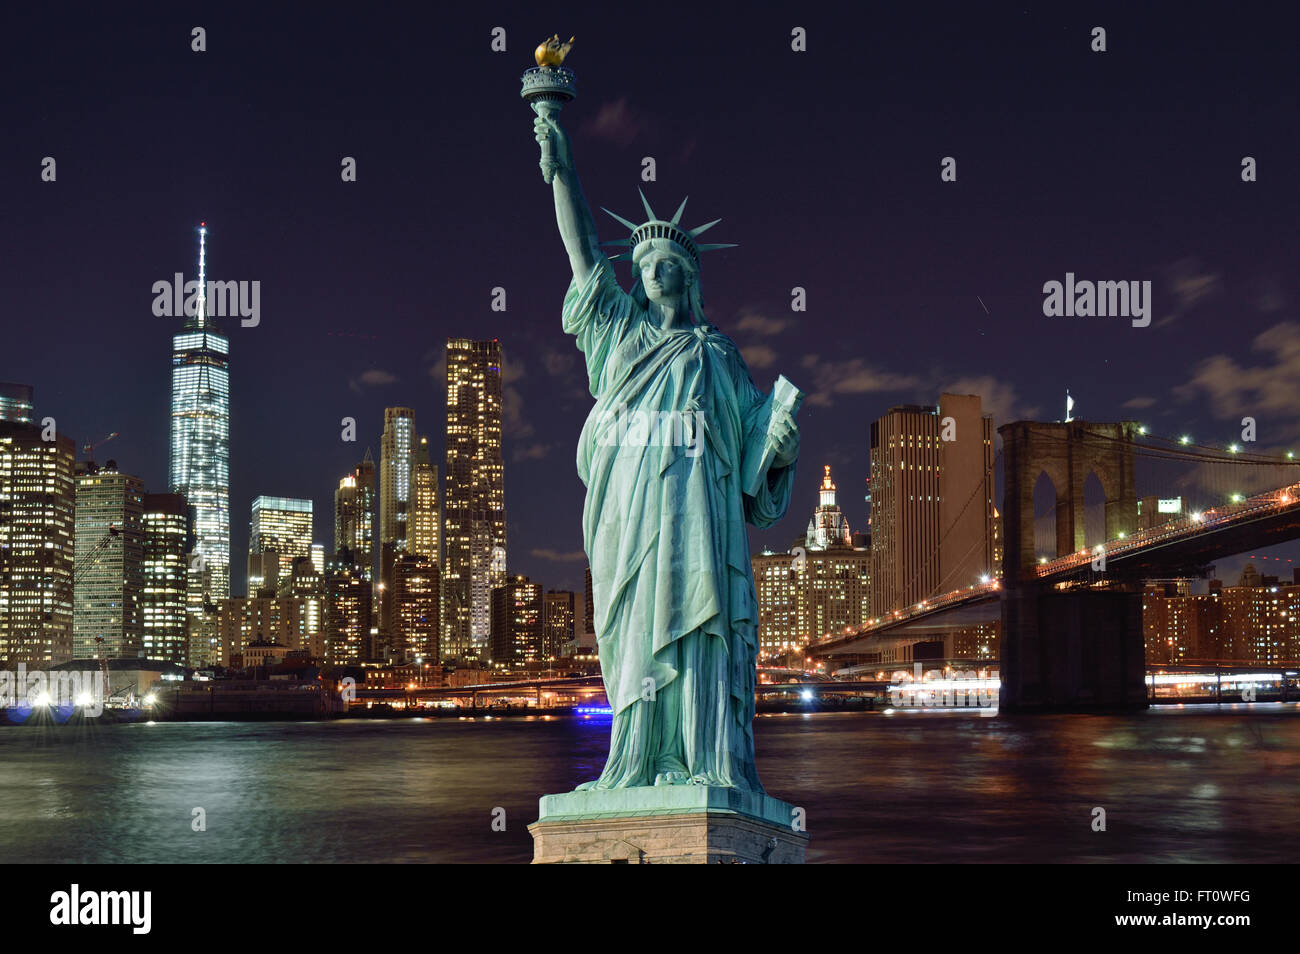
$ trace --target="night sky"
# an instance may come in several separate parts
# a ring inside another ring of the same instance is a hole
[[[1017,418],[1060,419],[1068,386],[1081,419],[1139,419],[1155,432],[1222,444],[1240,439],[1242,415],[1258,419],[1258,450],[1300,448],[1300,337],[1297,333],[1295,29],[1271,15],[1220,6],[1212,15],[1171,3],[1165,13],[1062,11],[1046,3],[957,13],[816,10],[806,3],[746,5],[716,14],[702,4],[474,4],[376,12],[368,4],[103,6],[6,11],[0,42],[5,124],[0,149],[0,379],[33,384],[38,411],[80,442],[120,432],[98,455],[166,490],[172,319],[153,317],[151,285],[181,270],[194,279],[198,221],[209,224],[208,278],[262,282],[260,326],[232,329],[232,580],[242,594],[250,500],[260,494],[315,499],[315,539],[332,549],[333,488],[370,445],[377,461],[384,406],[411,405],[441,467],[446,337],[501,338],[506,353],[506,479],[509,567],[553,587],[582,588],[581,488],[573,458],[590,400],[577,347],[559,325],[569,273],[518,79],[543,37],[577,35],[570,58],[580,95],[563,113],[588,201],[640,222],[639,185],[662,216],[689,194],[685,225],[723,218],[706,240],[740,244],[704,257],[703,285],[709,318],[740,344],[761,389],[782,372],[806,392],[799,478],[788,518],[752,541],[784,549],[809,520],[823,463],[831,464],[850,525],[864,530],[869,422],[897,403],[934,403],[943,388],[982,394],[998,425]],[[1144,329],[1121,319],[1044,317],[1042,285],[1070,271],[1082,279],[1152,281],[1155,319]],[[359,420],[358,443],[339,440],[343,416]],[[358,182],[340,181],[341,157],[356,157]],[[1256,158],[1259,182],[1241,182],[1241,157]],[[191,52],[190,29],[207,28],[207,53]],[[1107,28],[1107,53],[1090,51],[1092,27]],[[957,182],[940,182],[942,157],[957,159]],[[791,312],[791,287],[807,289],[807,312]],[[56,157],[57,182],[40,181],[42,157]],[[807,53],[789,49],[794,26],[807,28]],[[657,182],[640,181],[643,156],[657,159]],[[602,239],[626,232],[597,210]],[[493,287],[506,288],[508,311],[491,311]],[[507,30],[507,53],[490,50],[496,26]],[[1266,553],[1300,559],[1295,546]]]

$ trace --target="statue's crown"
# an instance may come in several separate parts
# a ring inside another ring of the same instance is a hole
[[[639,193],[648,219],[645,223],[638,225],[606,209],[601,209],[632,231],[629,238],[608,241],[600,244],[628,247],[629,251],[610,256],[610,260],[631,259],[636,249],[641,243],[656,238],[665,239],[678,245],[691,259],[698,271],[701,253],[721,248],[734,247],[736,243],[702,244],[695,241],[698,236],[721,221],[717,219],[693,229],[686,229],[679,224],[688,199],[683,200],[671,220],[663,220],[657,217],[643,193]]]

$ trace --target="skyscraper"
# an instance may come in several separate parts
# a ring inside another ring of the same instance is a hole
[[[482,341],[454,338],[447,340],[446,490],[444,508],[444,654],[457,657],[478,656],[486,649],[491,626],[491,588],[505,581],[506,561],[506,519],[502,449],[502,355],[499,340]]]
[[[144,586],[144,485],[139,478],[119,472],[112,460],[100,469],[92,462],[81,465],[76,480],[75,546],[77,573],[74,588],[74,626],[73,651],[75,658],[117,658],[138,657],[145,645],[141,602]]]
[[[432,558],[424,554],[406,553],[397,558],[394,570],[394,601],[397,620],[397,631],[401,639],[400,651],[407,661],[421,660],[436,663],[440,660],[440,613],[439,568]]]
[[[871,551],[862,534],[854,535],[836,499],[836,487],[826,465],[817,504],[804,537],[787,553],[764,552],[751,558],[759,609],[759,639],[762,652],[769,655],[803,647],[810,640],[847,627],[860,627],[871,615],[870,588]]]
[[[20,384],[0,382],[0,421],[4,421],[16,423],[31,423],[33,415],[33,390],[31,386]]]
[[[412,474],[411,530],[409,551],[429,557],[435,564],[441,564],[442,553],[441,540],[441,513],[439,487],[439,468],[431,463],[427,437],[420,437],[414,456]]]
[[[873,613],[883,614],[918,602],[933,595],[966,586],[998,571],[993,564],[994,532],[992,418],[982,414],[980,397],[943,394],[938,406],[900,406],[871,424],[870,465],[872,562],[871,573]]]
[[[544,622],[543,659],[556,659],[563,655],[563,648],[574,641],[577,605],[577,595],[572,591],[547,591],[544,598],[545,617]]]
[[[250,555],[274,552],[279,556],[277,580],[263,580],[263,587],[277,589],[291,576],[294,560],[300,557],[310,558],[313,529],[313,501],[302,499],[259,496],[252,502],[249,550]],[[251,578],[249,596],[255,595]]]
[[[47,433],[33,424],[0,421],[0,664],[32,666],[63,663],[72,658],[75,499],[74,468],[75,446],[70,437]]]
[[[191,614],[202,615],[204,601],[214,601],[230,595],[229,424],[229,342],[206,312],[206,227],[200,227],[199,292],[195,313],[184,318],[183,331],[173,336],[170,470],[170,490],[183,495],[193,509],[196,559],[192,559],[191,588],[187,601]]]
[[[543,586],[517,574],[491,590],[490,641],[488,647],[492,667],[500,669],[520,668],[527,663],[544,659],[544,632],[545,610]]]
[[[343,549],[337,553],[335,561],[327,567],[326,582],[327,599],[325,643],[325,660],[330,665],[351,665],[372,659],[371,633],[372,619],[372,584],[359,570],[352,554]]]
[[[356,561],[365,579],[370,580],[374,577],[374,518],[375,464],[368,448],[365,456],[352,473],[341,479],[335,494],[334,552],[339,554],[346,548]]]
[[[183,496],[176,494],[145,494],[143,498],[143,588],[140,602],[144,653],[147,658],[166,660],[182,666],[187,665],[189,654],[186,604],[188,555],[193,545],[190,509]]]
[[[407,551],[410,528],[411,480],[416,440],[414,410],[404,407],[385,408],[384,416],[385,424],[381,442],[379,502],[380,522],[379,543],[392,544],[397,552]]]

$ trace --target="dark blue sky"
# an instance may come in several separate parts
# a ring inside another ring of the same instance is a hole
[[[314,498],[317,541],[330,545],[336,480],[379,438],[385,405],[412,405],[440,456],[444,418],[440,360],[446,336],[500,337],[507,365],[506,481],[510,567],[552,586],[582,586],[581,489],[572,458],[589,401],[576,348],[560,328],[559,307],[569,276],[518,80],[536,42],[555,31],[579,37],[570,60],[581,94],[564,112],[588,200],[639,220],[638,185],[665,214],[689,193],[688,225],[722,216],[709,240],[740,244],[705,258],[704,287],[710,318],[743,347],[760,388],[783,372],[806,392],[800,474],[789,517],[753,541],[783,547],[807,522],[823,462],[831,463],[851,525],[862,529],[869,422],[895,403],[933,402],[943,387],[982,393],[999,424],[1018,417],[1060,418],[1067,386],[1082,418],[1143,420],[1155,431],[1223,443],[1239,439],[1243,414],[1257,417],[1260,449],[1300,446],[1297,327],[1294,27],[1266,13],[1169,5],[1165,13],[1011,5],[950,13],[928,6],[914,14],[770,3],[717,14],[701,6],[578,4],[549,10],[523,3],[384,11],[240,4],[7,11],[0,41],[5,136],[0,144],[0,379],[34,384],[39,408],[79,441],[121,433],[103,452],[159,490],[166,484],[171,320],[151,315],[152,282],[194,269],[198,220],[210,225],[209,278],[261,281],[261,326],[231,329],[233,577],[240,592],[250,500],[260,494]],[[1071,272],[1096,280],[1152,280],[1156,315],[1147,329],[1114,319],[1049,319],[1042,314],[1042,284]],[[357,446],[338,440],[342,416],[361,422]],[[341,157],[357,158],[358,182],[340,182]],[[1259,182],[1240,181],[1242,156],[1258,160]],[[808,311],[790,312],[791,287],[807,288]],[[40,181],[41,157],[57,158],[57,183]],[[640,182],[641,157],[656,157],[658,181]],[[941,157],[957,158],[957,182],[940,182]],[[192,26],[207,28],[207,53],[190,51]],[[808,52],[790,51],[792,27],[808,29]],[[1106,27],[1108,52],[1089,50],[1092,27]],[[490,310],[492,287],[507,289],[508,311]],[[491,30],[506,28],[508,52],[491,52]],[[597,212],[603,239],[623,235]]]

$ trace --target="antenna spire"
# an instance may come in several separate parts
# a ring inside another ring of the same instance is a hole
[[[199,328],[204,327],[206,316],[206,290],[205,261],[206,231],[205,222],[201,222],[199,231],[200,235],[199,268],[199,295],[196,314]]]

